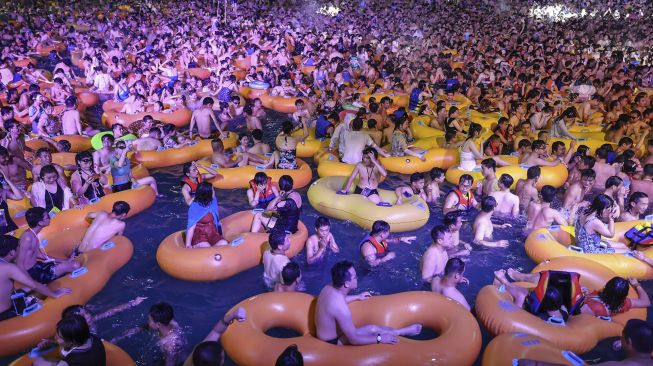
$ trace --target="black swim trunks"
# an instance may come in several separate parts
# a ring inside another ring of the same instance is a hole
[[[132,182],[130,181],[128,182],[112,186],[112,191],[115,193],[123,191],[130,190],[132,187]]]
[[[336,338],[326,341],[326,342],[334,345],[338,345],[338,341],[339,337],[336,337]]]
[[[55,262],[37,262],[34,266],[27,271],[34,280],[38,282],[43,284],[47,284],[51,282],[56,279],[55,272]]]
[[[371,195],[376,195],[380,196],[380,195],[377,189],[373,189],[367,188],[362,189],[359,187],[357,185],[354,191],[355,194],[360,194],[366,197],[373,196]]]

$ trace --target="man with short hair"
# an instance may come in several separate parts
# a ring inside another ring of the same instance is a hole
[[[447,194],[443,207],[443,214],[445,214],[452,211],[459,210],[467,212],[473,208],[478,208],[478,203],[474,197],[474,193],[472,191],[473,181],[474,181],[472,176],[468,174],[463,174],[459,179],[459,184]]]
[[[277,282],[274,287],[274,292],[296,292],[301,280],[301,271],[299,266],[296,262],[290,261],[283,268],[280,274],[280,282]]]
[[[126,201],[118,201],[113,204],[112,211],[109,213],[102,211],[89,213],[86,219],[93,219],[92,223],[87,229],[78,248],[79,252],[86,252],[97,248],[109,241],[113,236],[122,235],[126,226],[124,220],[129,212],[130,206]]]
[[[285,255],[291,245],[289,236],[284,230],[274,230],[270,233],[268,241],[271,249],[264,251],[262,260],[264,267],[263,279],[268,288],[272,289],[278,283],[282,281],[280,275],[283,269],[291,260]]]
[[[509,228],[513,226],[508,223],[498,225],[492,223],[491,218],[497,203],[494,197],[490,196],[485,196],[481,202],[481,211],[476,217],[473,224],[474,239],[474,243],[488,247],[507,247],[509,243],[507,240],[493,240],[493,228]]]
[[[444,274],[441,276],[433,278],[431,285],[431,290],[436,293],[446,296],[451,299],[454,300],[464,307],[469,311],[471,308],[464,296],[456,287],[459,283],[465,283],[469,284],[469,280],[463,276],[465,268],[465,262],[458,258],[450,258],[447,262],[444,270]]]
[[[498,184],[499,190],[491,192],[490,196],[495,198],[497,202],[497,206],[494,213],[503,216],[516,218],[519,213],[519,208],[520,204],[519,197],[511,192],[510,189],[513,183],[513,178],[508,174],[503,174],[499,177]]]
[[[397,256],[395,253],[388,250],[389,243],[397,243],[402,242],[410,245],[416,238],[416,236],[403,236],[396,238],[388,239],[390,232],[390,226],[386,221],[378,220],[373,223],[370,233],[359,244],[361,254],[370,266],[374,267],[393,259]]]
[[[193,111],[189,128],[189,138],[193,140],[193,129],[197,123],[198,135],[203,139],[207,139],[211,137],[211,124],[213,124],[219,132],[220,136],[223,134],[213,110],[214,100],[210,97],[205,97],[202,102],[202,107]]]
[[[364,301],[372,295],[368,292],[352,296],[348,294],[358,286],[357,275],[352,263],[348,261],[342,261],[335,264],[331,269],[332,283],[324,287],[317,298],[315,312],[316,335],[319,339],[335,345],[343,345],[395,344],[399,341],[398,336],[409,336],[419,334],[422,328],[421,324],[413,324],[400,329],[394,329],[390,327],[378,325],[366,325],[359,327],[355,326],[352,319],[352,313],[347,304],[353,301]]]
[[[569,223],[563,216],[560,211],[553,208],[551,208],[551,204],[555,198],[556,194],[555,188],[549,185],[545,185],[541,190],[540,195],[540,203],[534,202],[529,206],[527,213],[528,220],[526,227],[527,230],[533,230],[550,226],[554,223],[565,226]]]
[[[498,183],[496,175],[496,160],[489,158],[485,159],[481,162],[481,172],[484,179],[477,184],[477,194],[482,197],[490,195],[491,193],[499,190]]]
[[[421,272],[422,280],[426,282],[431,282],[434,278],[443,274],[446,264],[449,259],[448,251],[453,247],[452,242],[448,237],[449,233],[444,225],[438,225],[433,228],[430,234],[432,242],[423,255],[421,263]]]
[[[527,211],[529,206],[532,202],[536,202],[538,199],[537,181],[539,180],[541,173],[541,168],[538,166],[532,166],[527,169],[527,179],[520,179],[517,183],[515,191],[516,195],[519,197],[520,207],[521,211]]]
[[[634,192],[629,196],[626,209],[622,212],[620,216],[618,221],[624,222],[625,221],[633,221],[640,220],[642,215],[645,215],[649,205],[649,198],[647,194],[642,192]]]

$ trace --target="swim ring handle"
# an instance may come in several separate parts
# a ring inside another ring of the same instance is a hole
[[[22,314],[23,317],[27,316],[41,309],[42,307],[42,305],[41,304],[37,302],[25,308]]]
[[[581,247],[574,245],[570,245],[568,248],[568,250],[580,253],[584,253],[583,249]]]
[[[571,351],[563,350],[565,351],[561,351],[562,356],[574,366],[581,366],[585,365],[585,362],[578,356],[573,352]]]

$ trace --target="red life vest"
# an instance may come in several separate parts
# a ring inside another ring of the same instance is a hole
[[[182,188],[184,184],[189,185],[191,197],[192,196],[194,196],[196,192],[198,185],[204,181],[204,179],[202,175],[198,175],[197,182],[192,181],[188,176],[184,176],[181,181],[182,181]]]
[[[473,194],[470,190],[467,195],[463,194],[461,190],[457,187],[455,187],[452,191],[458,196],[459,202],[458,204],[463,206],[466,210],[470,210],[472,207],[472,203],[474,200],[474,196]]]
[[[274,191],[273,193],[272,186],[272,179],[268,177],[266,185],[265,191],[260,193],[259,199],[259,203],[266,203],[266,204],[275,198]],[[249,181],[250,188],[251,188],[255,196],[258,191],[258,186],[255,181],[254,179],[253,179]]]
[[[377,241],[373,236],[367,236],[367,237],[363,239],[360,243],[360,249],[362,249],[362,247],[366,242],[370,242],[374,247],[376,254],[377,257],[381,257],[385,256],[387,249],[387,242],[384,241],[382,242]]]

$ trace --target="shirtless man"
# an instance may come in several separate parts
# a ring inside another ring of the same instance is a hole
[[[57,181],[61,187],[67,187],[68,183],[64,174],[64,168],[59,165],[52,162],[52,155],[48,147],[43,147],[45,148],[40,148],[36,151],[35,156],[38,160],[38,164],[33,164],[31,171],[33,177],[40,177],[41,168],[47,165],[51,165],[54,166],[58,174],[58,178]]]
[[[0,238],[0,321],[12,318],[17,316],[30,304],[26,303],[20,306],[20,299],[12,300],[12,296],[19,292],[14,290],[14,281],[20,283],[25,287],[34,290],[42,295],[52,298],[58,298],[72,291],[68,288],[60,287],[53,291],[45,285],[33,280],[27,273],[12,262],[17,258],[19,245],[19,240],[12,236],[3,234]]]
[[[496,175],[496,160],[490,158],[484,159],[481,163],[481,171],[484,179],[478,183],[477,190],[477,194],[482,197],[490,195],[491,193],[499,190],[498,183]]]
[[[414,324],[404,328],[398,329],[377,325],[366,325],[357,328],[353,323],[351,311],[347,304],[353,301],[363,301],[372,296],[367,292],[357,295],[347,295],[358,287],[357,275],[352,263],[348,261],[343,261],[335,264],[331,270],[332,284],[324,286],[317,299],[315,313],[316,334],[319,339],[335,345],[350,345],[395,344],[399,341],[398,336],[407,336],[419,334],[422,328],[421,324]]]
[[[563,208],[568,214],[568,222],[574,222],[575,214],[579,207],[584,206],[583,202],[586,195],[590,193],[594,184],[596,176],[594,169],[587,169],[582,171],[581,172],[581,180],[569,186],[569,187],[565,192],[563,200]]]
[[[19,158],[24,160],[25,152],[26,151],[32,152],[33,150],[25,145],[25,137],[22,132],[20,123],[13,119],[11,119],[4,122],[4,127],[7,132],[6,136],[0,141],[0,145],[6,148],[10,154],[14,157]]]
[[[452,247],[452,242],[449,237],[450,235],[444,225],[438,225],[433,228],[430,233],[432,241],[431,244],[423,254],[421,262],[421,275],[423,281],[431,283],[434,278],[443,274],[445,269],[446,264],[449,259],[448,249],[449,251]]]
[[[627,207],[621,214],[618,220],[622,222],[627,221],[631,221],[640,220],[641,216],[646,214],[649,204],[649,199],[647,194],[642,192],[633,192],[629,197]]]
[[[211,124],[213,124],[222,136],[223,131],[220,127],[217,119],[214,113],[213,108],[214,103],[213,98],[207,97],[202,100],[202,107],[193,111],[189,128],[189,138],[193,140],[193,129],[196,123],[199,136],[203,139],[208,139],[211,135]]]
[[[354,190],[354,194],[360,194],[364,196],[372,202],[378,205],[381,201],[381,197],[377,190],[381,177],[385,177],[387,173],[384,167],[377,160],[378,153],[374,148],[368,147],[363,152],[363,158],[362,162],[357,164],[342,190],[337,193],[342,194],[349,194],[351,186],[356,178],[357,176],[359,179],[358,184]]]
[[[527,214],[528,220],[526,227],[526,231],[534,230],[545,227],[548,227],[554,224],[565,226],[569,224],[559,210],[551,208],[551,204],[556,196],[556,192],[555,188],[549,185],[545,185],[541,190],[540,195],[540,203],[534,202],[529,206]]]
[[[421,198],[426,202],[428,199],[428,195],[425,189],[425,178],[423,173],[413,173],[410,177],[410,184],[407,186],[401,186],[395,189],[395,193],[397,196],[397,200],[396,205],[401,205],[404,198],[409,198],[415,195],[419,196]]]
[[[307,262],[309,264],[313,264],[319,261],[326,253],[329,249],[335,253],[339,252],[339,248],[330,230],[331,227],[329,219],[323,216],[321,216],[316,219],[315,226],[316,233],[312,235],[307,239],[306,246],[307,252],[306,250]]]
[[[551,161],[546,160],[547,156],[547,146],[545,142],[541,140],[535,140],[532,144],[532,153],[523,159],[521,163],[525,165],[535,166],[533,165],[542,166],[556,166],[564,162],[558,158],[557,160]]]
[[[233,160],[224,153],[224,146],[223,142],[219,139],[213,139],[211,143],[213,153],[211,157],[211,162],[216,165],[220,168],[229,168],[246,166],[248,163],[247,155],[238,156]]]
[[[145,136],[145,134],[138,139],[134,140],[132,144],[133,148],[137,151],[155,151],[163,147],[160,138],[161,130],[158,128],[151,128]]]
[[[498,180],[498,184],[499,190],[490,193],[490,196],[495,198],[497,205],[495,209],[495,214],[502,216],[516,218],[519,214],[520,202],[519,197],[511,192],[510,189],[513,183],[513,178],[508,174],[502,174]]]
[[[275,284],[273,291],[276,292],[293,292],[298,291],[301,281],[301,271],[299,266],[296,262],[290,261],[285,265],[281,271],[280,276],[280,281]]]
[[[429,172],[430,182],[425,186],[425,190],[427,194],[427,203],[434,204],[439,200],[440,196],[440,185],[444,183],[445,177],[445,172],[442,168],[435,167]]]
[[[270,154],[271,150],[270,146],[262,141],[263,133],[261,129],[254,129],[251,133],[253,141],[253,145],[248,149],[249,154],[254,154],[261,155]]]
[[[445,198],[443,209],[443,214],[445,215],[449,212],[459,210],[467,212],[473,208],[478,208],[478,203],[474,197],[472,190],[473,182],[473,177],[468,174],[463,174],[459,179],[459,185],[450,191]]]
[[[527,179],[520,179],[517,183],[515,191],[516,194],[519,198],[520,205],[520,209],[522,212],[527,211],[530,204],[538,200],[538,191],[536,186],[541,174],[541,168],[538,166],[532,166],[527,169]]]
[[[102,144],[102,148],[94,152],[93,153],[93,159],[95,168],[98,174],[108,174],[111,168],[110,163],[111,158],[114,154],[114,150],[113,145],[115,140],[112,135],[105,135],[101,137]]]
[[[60,105],[64,104],[65,99],[71,95],[64,89],[63,80],[57,77],[53,81],[49,90],[50,92],[50,98],[56,105]]]
[[[22,270],[27,272],[33,279],[43,284],[47,284],[62,276],[79,268],[80,264],[72,257],[66,260],[57,260],[48,256],[41,246],[38,234],[41,230],[50,224],[50,217],[48,213],[44,208],[38,207],[34,207],[27,210],[25,216],[29,229],[22,234],[20,238],[19,252],[16,261],[17,266]]]
[[[458,284],[463,283],[469,284],[469,280],[464,277],[465,262],[458,258],[450,258],[446,263],[443,276],[435,277],[431,282],[431,290],[435,293],[443,295],[454,300],[464,307],[470,312],[471,308],[464,296],[456,287]]]
[[[292,119],[298,124],[305,123],[309,123],[308,119],[310,115],[308,109],[306,108],[304,100],[298,98],[295,102],[296,111],[292,114]]]
[[[261,130],[263,129],[262,124],[259,118],[253,114],[253,110],[252,110],[251,106],[246,106],[242,109],[245,115],[246,123],[246,128],[251,131],[256,129]]]
[[[7,178],[19,189],[24,192],[27,188],[26,173],[27,170],[31,169],[31,165],[24,160],[15,157],[9,154],[8,150],[4,147],[0,145],[0,170],[2,170]]]
[[[497,203],[494,197],[490,196],[485,196],[481,202],[481,210],[475,219],[473,224],[474,238],[474,243],[488,247],[500,247],[504,248],[508,246],[509,242],[506,240],[493,240],[493,228],[509,228],[513,226],[508,223],[498,225],[492,223],[491,218]]]
[[[386,221],[378,220],[373,223],[370,233],[360,242],[359,249],[361,254],[370,267],[375,267],[396,257],[395,253],[388,250],[389,243],[398,243],[402,242],[410,245],[416,238],[415,236],[402,236],[397,238],[389,239],[388,238],[390,234],[390,226]]]
[[[89,213],[86,219],[93,219],[92,223],[87,229],[78,248],[79,252],[87,252],[97,248],[106,243],[113,237],[117,235],[122,235],[126,225],[124,221],[130,209],[130,205],[126,202],[122,201],[118,201],[113,204],[111,213],[107,213],[103,211]]]
[[[77,108],[77,102],[75,97],[68,97],[65,101],[66,110],[62,113],[61,118],[62,129],[63,135],[82,135],[82,129],[79,110]]]
[[[607,163],[608,155],[609,152],[607,148],[603,147],[598,148],[595,154],[596,161],[593,168],[595,172],[595,176],[594,187],[599,189],[603,189],[608,178],[615,175],[619,173],[618,169],[614,166]]]

